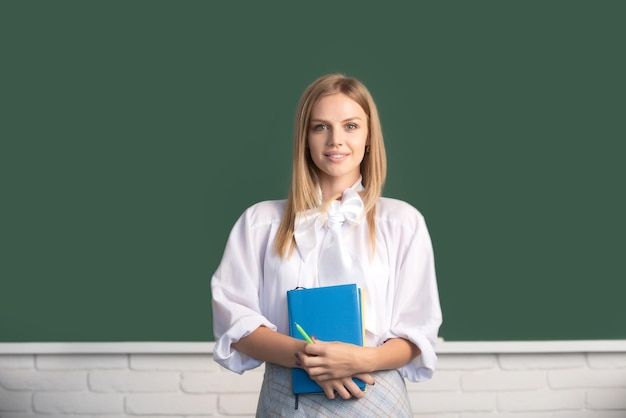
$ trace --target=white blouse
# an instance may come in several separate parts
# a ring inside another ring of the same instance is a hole
[[[432,377],[437,359],[434,348],[442,320],[431,240],[423,217],[415,208],[405,202],[388,198],[379,198],[376,209],[376,246],[372,257],[367,221],[361,216],[362,203],[357,192],[363,187],[359,184],[345,191],[341,201],[333,201],[326,211],[309,211],[297,219],[295,235],[297,248],[289,258],[283,259],[275,253],[273,246],[286,204],[286,200],[261,202],[246,210],[233,227],[220,264],[211,281],[215,340],[214,359],[223,366],[240,374],[263,363],[239,352],[230,346],[261,326],[289,335],[286,292],[300,286],[306,288],[344,283],[356,283],[364,290],[366,346],[378,346],[391,338],[404,338],[418,346],[422,353],[410,363],[399,369],[402,375],[411,381],[422,381]],[[338,266],[343,257],[346,267]],[[341,255],[338,246],[345,250]]]

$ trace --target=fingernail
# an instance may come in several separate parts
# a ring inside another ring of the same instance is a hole
[[[296,359],[297,358],[299,358],[299,354],[297,351],[295,354]]]
[[[300,361],[296,361],[295,363],[297,367],[301,367],[301,365],[302,365]]]

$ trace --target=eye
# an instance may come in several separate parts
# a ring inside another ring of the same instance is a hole
[[[317,124],[312,126],[312,130],[317,131],[322,131],[326,129],[327,129],[327,125],[323,124]]]
[[[346,129],[349,130],[354,130],[358,128],[358,126],[354,123],[349,123],[346,125]]]

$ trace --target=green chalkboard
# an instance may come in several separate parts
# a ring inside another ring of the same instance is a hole
[[[617,1],[443,2],[162,2],[7,1],[0,4],[1,81],[0,166],[0,342],[99,341],[212,341],[209,280],[219,261],[231,226],[244,209],[259,200],[285,198],[289,184],[293,117],[300,94],[313,79],[334,71],[357,77],[369,87],[380,109],[389,159],[388,181],[383,194],[410,202],[424,213],[433,239],[444,319],[440,335],[447,340],[626,339],[624,243],[626,206],[624,196],[625,165],[625,3]]]

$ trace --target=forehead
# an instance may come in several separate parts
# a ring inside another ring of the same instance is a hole
[[[364,110],[358,103],[348,96],[342,93],[337,93],[320,97],[313,105],[311,113],[311,119],[315,119],[334,120],[334,119],[343,120],[351,118],[358,118],[365,119],[366,115]]]

